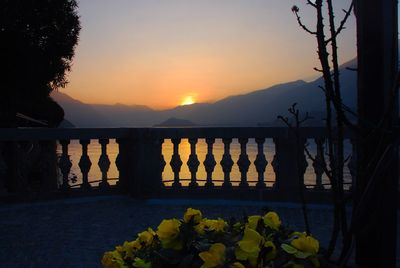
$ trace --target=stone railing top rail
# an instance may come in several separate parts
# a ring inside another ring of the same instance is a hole
[[[288,137],[293,134],[292,130],[286,127],[184,127],[180,128],[82,128],[60,129],[30,128],[4,128],[0,130],[0,141],[45,140],[80,139],[118,139],[141,138],[157,138],[161,139],[178,138],[269,138]],[[300,135],[307,138],[317,138],[326,136],[326,129],[322,127],[302,127],[299,131]],[[346,137],[351,136],[347,132]]]

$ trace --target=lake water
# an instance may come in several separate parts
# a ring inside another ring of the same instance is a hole
[[[70,184],[80,185],[82,176],[78,165],[82,150],[79,141],[71,141],[69,148],[70,157],[73,165],[71,169],[70,178],[74,181]],[[89,181],[92,182],[101,180],[101,172],[97,163],[101,153],[101,147],[97,140],[92,140],[88,147],[88,153],[91,160],[92,164],[89,174]],[[264,145],[264,150],[268,163],[264,176],[268,186],[272,186],[275,179],[275,174],[271,165],[272,160],[275,153],[275,147],[271,139],[267,139]],[[166,185],[170,185],[173,178],[173,173],[169,163],[171,159],[173,150],[173,146],[170,140],[165,140],[163,147],[163,153],[166,164],[163,174],[163,179]],[[249,139],[247,146],[247,153],[251,162],[247,177],[251,185],[256,183],[258,177],[254,163],[257,153],[257,145],[253,139]],[[180,174],[180,178],[189,180],[191,176],[187,163],[190,153],[190,145],[187,139],[182,139],[178,149],[183,163]],[[115,160],[118,154],[118,145],[115,140],[111,140],[107,147],[107,151],[111,164],[108,174],[109,179],[118,179],[118,171],[116,167]],[[236,163],[240,154],[240,144],[234,138],[230,148],[232,158],[235,164],[232,168],[231,176],[231,180],[234,185],[238,184],[240,180],[240,174],[238,166]],[[223,180],[223,172],[220,163],[223,153],[223,144],[221,139],[216,139],[213,149],[214,156],[217,163],[213,175],[213,179],[219,180]],[[205,167],[202,163],[206,157],[207,149],[207,145],[204,139],[199,139],[196,148],[198,158],[201,164],[198,169],[197,176],[198,180],[206,180],[206,175]],[[315,185],[315,174],[310,160],[305,175],[305,184],[310,185]],[[315,155],[315,144],[311,140],[308,149]],[[349,169],[345,168],[345,177],[346,181],[350,181]],[[347,143],[345,147],[347,156],[350,152],[350,147]],[[324,175],[323,183],[328,185],[328,179]],[[205,181],[200,181],[199,184],[204,185]],[[219,186],[222,182],[215,182]],[[109,184],[115,184],[115,180]],[[185,181],[183,185],[189,184]],[[61,151],[59,147],[58,154]]]

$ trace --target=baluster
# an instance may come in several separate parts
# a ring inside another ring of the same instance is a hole
[[[204,164],[207,175],[206,183],[205,186],[209,188],[213,187],[214,185],[213,181],[212,180],[212,174],[216,165],[215,156],[214,158],[213,151],[213,145],[215,141],[215,139],[213,138],[206,138],[207,148],[207,154],[205,159],[203,163]]]
[[[247,150],[246,146],[248,142],[248,138],[240,138],[239,140],[241,151],[237,164],[239,166],[239,170],[241,174],[241,181],[239,185],[240,187],[244,188],[249,186],[247,179],[247,173],[249,169],[250,163],[249,158],[246,151],[248,151]]]
[[[163,187],[164,185],[162,179],[162,175],[164,171],[166,164],[166,160],[165,162],[164,156],[162,152],[162,144],[164,143],[164,139],[160,139],[159,141],[161,150],[160,155],[160,175],[161,173],[160,182],[160,186]]]
[[[116,143],[118,144],[118,153],[116,157],[115,162],[118,172],[118,181],[116,182],[116,186],[121,190],[122,187],[124,182],[124,162],[123,157],[121,152],[122,148],[121,149],[123,141],[120,139],[116,139]]]
[[[230,173],[232,169],[232,167],[234,163],[230,154],[230,145],[232,141],[232,139],[230,138],[224,138],[222,140],[224,144],[224,153],[221,161],[220,162],[221,165],[224,173],[224,178],[223,187],[224,187],[228,188],[232,186],[232,184],[230,180]]]
[[[109,139],[99,139],[99,143],[101,146],[101,154],[98,163],[98,165],[101,171],[102,175],[102,180],[99,184],[99,187],[103,189],[108,189],[110,186],[108,182],[108,175],[107,175],[110,165],[110,161],[107,152],[107,144],[109,144]]]
[[[301,180],[302,180],[301,186],[305,188],[306,188],[306,186],[304,180],[304,175],[307,169],[308,165],[307,158],[305,154],[304,147],[307,146],[307,139],[301,139],[300,142],[300,148],[297,148],[297,144],[296,146],[296,150],[301,150],[299,157],[301,158],[296,160],[298,161],[300,166],[298,167],[299,169],[301,178],[297,178]]]
[[[254,162],[258,176],[258,181],[256,185],[257,188],[265,188],[266,184],[264,180],[264,175],[268,162],[266,159],[264,152],[264,146],[265,138],[256,138],[255,140],[257,144],[257,154],[256,158]]]
[[[275,174],[275,181],[272,188],[277,189],[280,187],[279,179],[280,169],[280,163],[278,154],[279,154],[277,150],[277,139],[275,138],[274,137],[273,141],[275,145],[275,153],[272,160],[271,164],[274,172]]]
[[[90,170],[92,164],[88,155],[88,144],[90,144],[90,140],[80,140],[80,144],[82,145],[82,155],[78,164],[82,173],[82,183],[81,188],[85,190],[87,190],[91,189],[91,186],[88,181],[88,174]]]
[[[351,147],[352,145],[352,150],[351,157],[349,161],[348,166],[351,177],[351,185],[349,190],[351,191],[354,189],[356,181],[356,175],[357,167],[356,169],[357,157],[356,140],[352,139],[350,139]]]
[[[200,163],[197,156],[196,151],[196,146],[198,139],[196,138],[191,138],[189,140],[191,151],[191,153],[187,162],[191,175],[191,181],[189,185],[191,187],[197,187],[198,185],[197,181],[196,174],[198,170],[198,167]]]
[[[62,182],[61,189],[65,190],[69,189],[70,185],[69,184],[69,175],[72,165],[69,154],[68,153],[68,146],[71,142],[68,140],[60,140],[62,151],[61,157],[60,157],[58,165],[60,169],[63,176],[63,180]]]
[[[320,190],[324,190],[324,186],[322,184],[322,177],[324,170],[323,168],[322,168],[324,156],[323,158],[324,150],[324,143],[325,139],[323,138],[315,138],[315,142],[317,146],[317,150],[315,158],[315,160],[312,164],[316,175],[316,184],[313,189]]]
[[[179,153],[179,145],[181,141],[181,139],[179,138],[173,138],[175,139],[171,139],[171,140],[173,144],[173,154],[170,163],[172,170],[174,174],[174,181],[172,185],[173,187],[177,188],[181,187],[181,185],[179,175],[181,169],[182,163]]]
[[[7,190],[5,187],[5,177],[7,169],[7,166],[4,160],[3,155],[3,145],[4,144],[0,143],[0,195],[1,195],[7,192]]]

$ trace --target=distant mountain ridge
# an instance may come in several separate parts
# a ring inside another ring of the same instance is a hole
[[[197,125],[193,123],[188,120],[187,120],[176,118],[172,117],[174,118],[170,118],[163,122],[159,124],[153,125],[156,127],[192,127]]]
[[[66,118],[77,127],[151,127],[172,118],[177,118],[189,121],[197,125],[208,125],[215,126],[219,125],[254,126],[260,123],[274,122],[278,115],[287,115],[287,110],[293,103],[297,103],[300,110],[304,112],[308,111],[323,116],[325,104],[324,94],[318,86],[323,86],[323,78],[310,82],[299,80],[280,84],[264,89],[257,90],[246,94],[230,96],[213,103],[199,103],[191,105],[180,106],[170,109],[160,111],[141,105],[132,106],[120,104],[111,105],[99,104],[87,104],[72,98],[65,93],[55,92],[51,95],[65,110]],[[356,106],[356,72],[346,69],[346,67],[355,67],[356,61],[352,60],[342,65],[341,70],[342,97],[345,104],[353,110]]]

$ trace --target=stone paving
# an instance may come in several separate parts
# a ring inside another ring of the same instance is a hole
[[[247,214],[259,213],[266,205],[266,203],[212,200],[207,201],[183,200],[159,200],[139,201],[121,196],[78,198],[28,204],[0,205],[0,266],[9,268],[18,267],[38,267],[42,268],[49,267],[55,268],[60,267],[82,268],[101,267],[100,261],[103,253],[128,240],[134,239],[135,235],[149,226],[156,228],[162,219],[176,217],[180,218],[187,207],[201,208],[206,217],[240,217]],[[325,205],[311,205],[309,211],[312,232],[320,240],[322,245],[327,245],[332,219],[332,208]],[[278,212],[284,223],[297,230],[304,230],[301,210],[298,204],[282,203],[269,203],[268,207]]]

